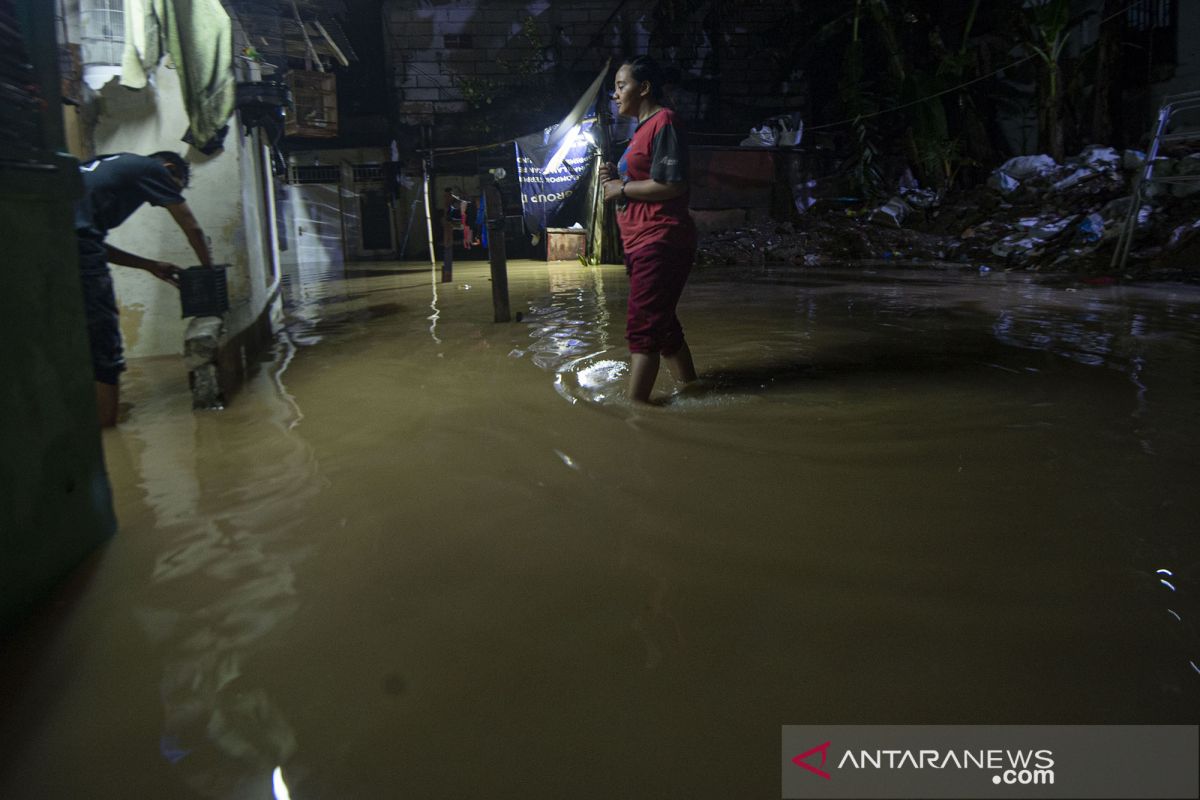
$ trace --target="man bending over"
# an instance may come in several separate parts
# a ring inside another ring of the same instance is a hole
[[[117,309],[109,263],[142,269],[177,288],[181,269],[172,263],[144,258],[104,243],[107,233],[124,222],[145,202],[166,208],[185,235],[201,264],[211,266],[211,257],[203,231],[180,193],[187,186],[190,174],[189,164],[177,152],[163,151],[146,156],[122,153],[101,156],[80,166],[84,193],[77,206],[75,225],[100,424],[103,428],[116,425],[119,399],[119,376],[125,366]]]

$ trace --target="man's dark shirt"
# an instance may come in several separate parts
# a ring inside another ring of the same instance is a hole
[[[156,158],[127,153],[104,155],[80,166],[84,192],[76,207],[75,227],[77,234],[102,241],[109,230],[120,225],[146,201],[158,207],[184,202],[177,185],[162,162]]]

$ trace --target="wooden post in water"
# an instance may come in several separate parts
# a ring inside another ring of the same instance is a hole
[[[443,203],[442,221],[443,227],[443,256],[441,282],[448,283],[453,280],[453,265],[454,225],[449,219],[448,210],[454,199],[452,193],[447,189]]]
[[[488,181],[484,189],[488,231],[488,243],[495,322],[508,322],[511,318],[509,302],[505,240],[505,222],[504,211],[500,193],[494,182]]]
[[[428,245],[432,271],[436,262],[432,224],[431,197],[431,182],[430,173],[432,169],[433,155],[431,151],[428,158],[422,157],[423,178],[424,190],[423,194],[427,227]]]

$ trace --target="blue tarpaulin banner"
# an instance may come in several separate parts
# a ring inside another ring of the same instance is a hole
[[[588,119],[583,125],[559,167],[544,173],[542,167],[551,157],[550,148],[554,146],[552,135],[557,126],[515,140],[517,170],[521,193],[524,220],[527,230],[540,232],[553,223],[556,215],[563,205],[581,185],[581,181],[589,176],[591,169],[588,140],[581,135],[589,130],[594,122]]]

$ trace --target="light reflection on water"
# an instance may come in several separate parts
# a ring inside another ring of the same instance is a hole
[[[238,415],[255,429],[252,438],[224,429],[222,418],[210,415],[136,414],[121,428],[121,437],[143,453],[136,465],[148,507],[155,516],[154,532],[160,549],[141,602],[132,609],[164,669],[159,690],[164,713],[158,747],[164,760],[180,765],[190,790],[207,797],[259,797],[262,776],[297,752],[296,734],[269,684],[245,675],[245,665],[300,609],[295,568],[315,554],[317,544],[297,542],[289,535],[304,522],[303,512],[329,484],[322,476],[314,452],[296,431],[304,416],[286,386],[286,373],[296,354],[296,343],[286,331],[279,336],[274,360],[260,374],[261,393],[246,395]],[[302,335],[301,342],[311,347],[321,338]],[[300,318],[298,327],[305,330],[309,320]]]
[[[625,354],[612,354],[609,339],[610,313],[603,293],[603,269],[573,269],[568,271],[550,272],[551,294],[543,301],[530,304],[526,318],[531,342],[527,348],[533,364],[555,374],[555,390],[571,403],[584,398],[594,402],[619,399],[621,380],[627,367],[624,361],[615,361]]]
[[[678,395],[665,373],[657,386],[665,407],[638,410],[623,401],[625,280],[620,268],[514,265],[510,286],[523,323],[492,325],[485,266],[465,265],[452,285],[426,270],[329,279],[290,293],[289,326],[252,384],[221,414],[193,414],[171,364],[134,364],[126,390],[135,406],[128,422],[106,440],[122,526],[105,566],[130,570],[131,581],[99,586],[70,631],[82,677],[38,677],[62,696],[29,725],[55,731],[131,697],[153,694],[152,714],[131,713],[123,731],[169,769],[149,796],[270,796],[474,796],[520,786],[524,796],[563,796],[592,785],[597,796],[766,796],[779,785],[754,765],[771,761],[781,722],[1180,722],[1193,718],[1198,684],[1196,497],[1199,297],[1172,287],[1066,290],[1017,277],[876,272],[868,277],[773,268],[744,275],[697,274],[680,310],[705,385],[697,395]],[[23,766],[0,769],[0,795],[29,775],[49,775],[56,794],[103,797],[104,760],[6,721]],[[108,640],[104,660],[86,647],[95,616],[136,619],[141,641]],[[135,659],[150,659],[148,687],[126,673]],[[667,778],[660,765],[686,761],[696,768]],[[69,776],[47,768],[52,758],[77,765]],[[156,774],[134,759],[128,771]]]

